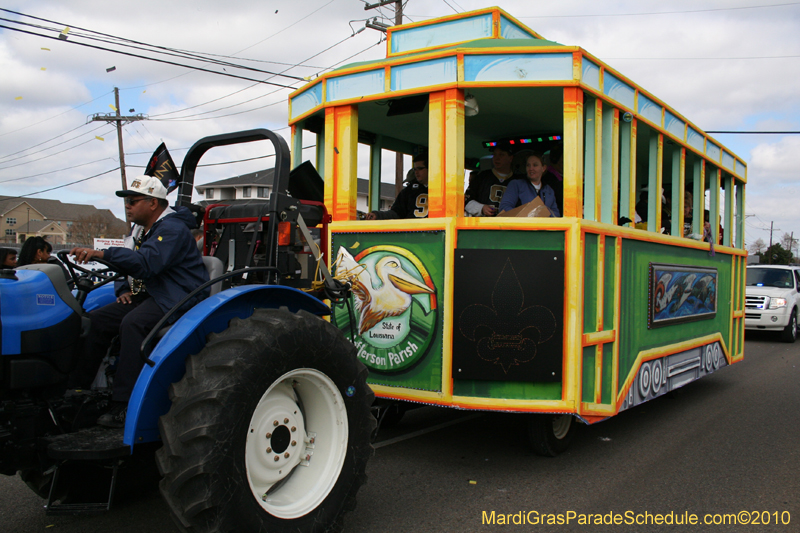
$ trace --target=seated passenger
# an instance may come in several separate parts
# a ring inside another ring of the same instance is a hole
[[[427,154],[420,154],[413,158],[414,179],[408,182],[405,187],[398,195],[390,210],[386,211],[373,211],[367,214],[365,218],[369,220],[423,218],[428,217],[428,175]]]
[[[684,194],[684,222],[683,237],[689,237],[692,233],[693,209],[693,194],[687,190]]]
[[[552,188],[542,182],[542,177],[547,168],[543,163],[542,156],[536,154],[528,157],[526,163],[527,179],[518,179],[510,182],[500,204],[500,211],[507,211],[516,207],[532,201],[538,196],[550,211],[552,217],[561,217],[556,201],[555,193]]]
[[[710,213],[707,208],[704,212],[704,228],[703,241],[713,243],[712,231],[710,227]],[[722,245],[723,241],[724,231],[720,222],[719,225],[719,229],[718,244]],[[721,221],[721,215],[717,218]]]
[[[509,143],[503,141],[496,144],[492,149],[493,155],[492,160],[493,168],[481,171],[470,183],[469,187],[465,193],[465,212],[471,216],[496,216],[503,196],[509,183],[513,180],[521,177],[513,172],[512,168],[513,156],[513,149]]]
[[[559,212],[563,214],[563,145],[559,144],[550,149],[549,154],[549,162],[545,173],[542,178],[542,182],[552,188],[555,194],[556,203]]]

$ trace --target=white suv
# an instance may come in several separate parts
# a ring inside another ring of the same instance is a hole
[[[800,306],[800,295],[797,291],[800,287],[800,268],[780,265],[755,265],[747,267],[746,285],[745,328],[752,330],[764,330],[781,331],[781,339],[785,342],[793,343],[797,339],[798,317],[798,310]]]

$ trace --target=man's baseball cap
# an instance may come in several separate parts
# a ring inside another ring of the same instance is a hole
[[[138,196],[143,195],[165,200],[167,195],[167,190],[158,178],[143,175],[133,179],[128,189],[115,192],[118,197]]]

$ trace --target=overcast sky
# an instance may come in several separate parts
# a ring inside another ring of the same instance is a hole
[[[141,174],[148,157],[162,140],[166,143],[179,167],[188,148],[202,136],[261,127],[277,130],[289,141],[287,118],[289,89],[212,74],[0,29],[0,195],[24,195],[101,174],[119,166],[116,132],[110,124],[86,121],[91,114],[112,112],[114,86],[119,87],[122,114],[145,113],[150,119],[125,125],[123,135],[128,178]],[[800,2],[757,0],[718,0],[628,1],[562,0],[558,2],[507,0],[496,4],[548,39],[585,48],[657,96],[704,130],[800,131]],[[382,34],[370,29],[354,34],[378,10],[366,11],[360,0],[244,1],[181,1],[7,0],[2,7],[55,22],[44,22],[0,11],[0,17],[51,28],[69,24],[74,42],[81,28],[171,48],[229,56],[231,62],[302,78],[338,64],[385,57],[385,44],[377,45]],[[714,136],[748,163],[746,243],[769,238],[769,222],[775,222],[775,239],[791,231],[800,237],[799,172],[800,135],[720,135]],[[120,187],[119,170],[34,196],[109,208],[122,218],[122,204],[112,193]],[[411,22],[493,5],[475,0],[408,0],[404,11]],[[271,158],[198,169],[196,185],[273,166]],[[253,146],[215,149],[201,163],[218,163],[266,155],[263,142]],[[266,74],[228,68],[227,72],[263,80]],[[276,76],[270,82],[298,87],[304,82]],[[385,7],[381,12],[393,20],[393,10]],[[28,26],[27,30],[54,35]],[[126,49],[152,57],[156,54]]]

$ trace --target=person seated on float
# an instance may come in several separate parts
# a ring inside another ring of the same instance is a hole
[[[422,218],[428,218],[428,167],[426,154],[419,154],[413,158],[412,167],[415,178],[408,182],[405,187],[398,195],[390,210],[386,211],[372,211],[365,216],[367,220],[405,219]]]
[[[465,193],[465,211],[470,216],[496,216],[502,199],[509,183],[522,176],[514,173],[512,168],[513,158],[513,147],[506,141],[499,141],[492,149],[492,162],[493,168],[481,171],[471,182]]]
[[[693,194],[687,190],[684,193],[684,218],[683,237],[689,237],[692,233],[693,211]]]
[[[713,242],[713,238],[712,231],[710,227],[710,212],[707,208],[704,212],[704,228],[703,241],[711,243]],[[718,216],[718,230],[719,228],[718,244],[723,244],[724,230],[721,224],[721,216]]]
[[[563,214],[563,144],[557,144],[550,149],[549,154],[549,163],[546,163],[547,169],[542,178],[542,182],[552,188],[555,194],[556,204],[558,207],[559,212]]]
[[[527,179],[519,179],[511,181],[508,185],[500,204],[500,212],[507,211],[530,202],[539,197],[550,212],[550,217],[560,217],[561,215],[557,205],[554,191],[550,186],[542,182],[542,177],[547,168],[543,162],[543,156],[534,153],[527,158],[526,163]]]
[[[639,200],[635,207],[635,228],[646,230],[648,229],[648,210],[649,192],[647,187],[644,187],[640,193]],[[662,187],[660,198],[662,206],[660,223],[657,232],[667,234],[671,234],[671,216],[670,207],[667,203],[666,196]]]

